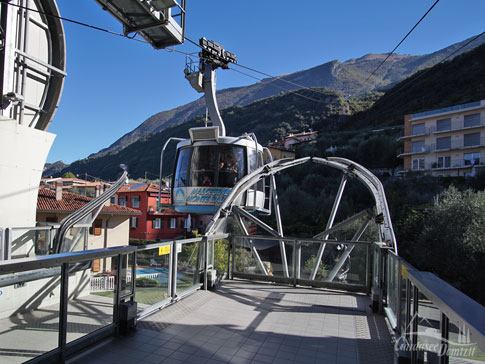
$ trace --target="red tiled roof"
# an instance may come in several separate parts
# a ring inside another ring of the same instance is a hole
[[[158,192],[159,186],[158,184],[151,184],[141,183],[139,184],[131,184],[123,186],[119,189],[118,193],[125,192],[129,192],[127,193],[134,192]],[[163,188],[162,191],[164,190]]]
[[[40,188],[38,193],[37,206],[37,211],[67,212],[72,212],[82,207],[92,200],[92,198],[63,191],[62,196],[62,200],[56,200],[56,195],[55,191],[45,188]],[[120,206],[112,203],[110,206],[104,206],[101,213],[131,215],[139,215],[142,213],[135,209]]]

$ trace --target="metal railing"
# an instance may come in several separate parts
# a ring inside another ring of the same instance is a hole
[[[324,287],[371,293],[371,242],[322,240],[307,238],[273,237],[258,235],[252,236],[232,236],[228,260],[232,261],[230,273],[231,278],[255,279],[297,285]],[[312,276],[319,249],[324,243],[326,247],[314,278]],[[283,266],[286,259],[282,259],[282,248],[286,255],[287,268]]]
[[[0,262],[0,320],[3,329],[0,335],[1,341],[15,339],[9,348],[9,352],[12,360],[24,361],[33,358],[33,362],[48,361],[62,361],[96,341],[119,332],[120,306],[123,301],[133,299],[134,290],[126,282],[126,267],[136,247],[122,247],[70,253]],[[115,283],[114,290],[106,297],[91,296],[88,287],[90,271],[94,261],[100,259],[109,260]],[[43,332],[43,337],[41,341],[27,333],[31,331]],[[93,317],[85,317],[85,311],[93,312]]]
[[[0,334],[0,341],[12,340],[12,335],[25,338],[9,349],[12,357],[22,361],[33,358],[33,362],[64,360],[91,344],[111,335],[118,334],[123,323],[121,309],[127,303],[138,303],[138,319],[177,301],[198,289],[207,289],[214,283],[215,267],[220,263],[221,253],[227,263],[220,274],[227,272],[229,277],[269,281],[294,285],[334,288],[371,294],[373,311],[385,313],[396,335],[396,354],[402,357],[408,356],[411,362],[448,363],[454,357],[485,360],[485,308],[431,273],[419,271],[395,254],[387,244],[360,241],[330,240],[255,235],[233,236],[224,234],[188,239],[167,241],[137,247],[132,246],[44,256],[0,262],[0,323],[5,329]],[[327,245],[313,280],[312,275],[316,256],[322,243]],[[43,333],[42,345],[30,342],[27,332],[38,331]],[[282,265],[281,252],[282,243],[286,252],[287,264],[286,272]]]
[[[426,111],[414,114],[412,114],[412,119],[415,120],[419,118],[428,117],[432,115],[462,110],[470,108],[476,108],[480,106],[481,105],[481,101],[475,101],[477,102],[473,102],[465,104],[457,105],[449,107]]]
[[[15,342],[8,351],[0,353],[0,359],[5,356],[10,360],[21,362],[30,359],[34,362],[45,362],[62,361],[97,341],[119,333],[124,319],[122,309],[126,303],[138,302],[137,318],[141,319],[153,311],[164,307],[201,288],[209,289],[214,277],[214,240],[228,238],[224,235],[169,241],[137,247],[132,246],[40,256],[33,258],[16,259],[0,262],[0,325],[4,330],[0,334],[0,342]],[[41,344],[28,333],[36,331],[43,332],[43,339]]]
[[[446,363],[458,361],[468,363],[485,360],[485,307],[481,305],[430,272],[423,272],[416,269],[403,259],[387,249],[379,249],[380,253],[374,256],[378,264],[382,269],[382,279],[374,281],[384,293],[384,311],[396,335],[395,351],[398,357],[406,357],[412,363]]]

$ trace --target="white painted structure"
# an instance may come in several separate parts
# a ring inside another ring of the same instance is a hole
[[[46,131],[56,111],[62,91],[65,73],[65,51],[64,32],[55,0],[14,0],[0,4],[0,24],[2,31],[0,49],[0,96],[0,229],[18,227],[35,226],[37,192],[43,168],[48,154],[56,135]]]

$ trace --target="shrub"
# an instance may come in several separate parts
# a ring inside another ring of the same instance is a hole
[[[138,277],[140,278],[136,278],[136,287],[158,287],[160,286],[160,282],[158,280],[150,278],[144,277]]]

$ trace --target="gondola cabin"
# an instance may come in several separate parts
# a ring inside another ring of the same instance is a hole
[[[239,137],[219,136],[217,127],[190,128],[190,139],[178,143],[172,183],[173,206],[177,212],[200,214],[214,214],[236,183],[245,176],[263,165],[263,148],[249,135]],[[253,211],[259,211],[264,209],[265,198],[264,193],[264,182],[260,181],[240,197],[239,205]]]

